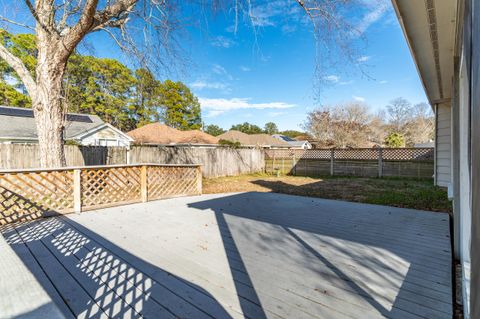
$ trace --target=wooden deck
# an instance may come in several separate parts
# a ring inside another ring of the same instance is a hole
[[[238,194],[206,195],[150,202],[44,219],[2,228],[3,237],[61,312],[67,318],[289,318],[452,318],[451,259],[448,216],[444,214],[269,193],[242,193]],[[29,300],[22,300],[18,302],[28,304]]]

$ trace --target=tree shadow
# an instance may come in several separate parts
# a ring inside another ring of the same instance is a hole
[[[154,265],[140,258],[65,216],[45,218],[5,225],[0,229],[3,236],[10,246],[41,285],[66,318],[82,317],[91,318],[109,317],[114,318],[136,318],[140,317],[161,318],[231,318],[230,314],[211,294],[201,287],[187,280]],[[32,316],[42,313],[42,309],[36,309],[32,312],[24,314],[19,317]]]
[[[190,203],[188,207],[214,211],[226,250],[232,250],[227,256],[232,269],[240,259],[244,272],[250,275],[252,287],[263,279],[256,272],[256,259],[272,264],[275,259],[281,260],[271,272],[288,268],[300,273],[297,277],[277,273],[269,277],[274,295],[284,280],[312,286],[326,294],[316,301],[325,303],[324,297],[334,303],[341,299],[348,304],[354,304],[360,308],[336,307],[335,311],[347,316],[360,317],[377,316],[396,318],[412,318],[416,316],[427,318],[452,318],[450,267],[448,217],[439,214],[379,206],[267,193],[247,192]],[[260,304],[267,293],[264,288],[255,295],[255,302]],[[268,187],[275,191],[277,184],[265,182]],[[327,301],[325,308],[332,307]],[[366,312],[360,314],[361,308]]]

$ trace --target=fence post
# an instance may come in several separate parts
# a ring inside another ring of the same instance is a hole
[[[380,179],[383,175],[383,150],[380,146],[378,149],[378,177],[380,177]]]
[[[144,165],[142,166],[141,167],[141,178],[140,182],[141,186],[141,201],[143,202],[147,202],[148,200],[148,188],[147,171],[147,167],[148,166]]]
[[[330,162],[330,175],[333,176],[334,174],[334,160],[335,156],[334,153],[334,148],[331,149]]]
[[[276,155],[275,157],[276,152],[274,151],[273,152],[272,170],[272,174],[274,174],[275,170],[275,159]]]
[[[291,172],[292,170],[292,175],[296,176],[296,160],[295,151],[293,151],[292,169]]]
[[[199,166],[197,168],[197,191],[198,195],[201,195],[202,193],[202,168],[203,167]]]
[[[73,172],[73,190],[74,208],[74,212],[79,213],[81,212],[82,203],[81,180],[81,169],[74,169]]]

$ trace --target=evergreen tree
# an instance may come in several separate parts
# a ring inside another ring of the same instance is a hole
[[[245,122],[241,124],[233,125],[231,128],[231,130],[235,130],[248,134],[258,134],[263,133],[263,130],[258,126],[253,124],[247,123],[249,122]]]
[[[270,135],[277,134],[279,132],[278,128],[276,124],[272,122],[267,122],[264,127],[264,129],[265,133]]]
[[[217,125],[211,124],[212,125],[207,125],[204,130],[207,133],[213,136],[217,136],[222,134],[226,131]]]
[[[182,130],[200,129],[202,125],[200,105],[197,97],[193,95],[189,88],[183,82],[175,82],[167,79],[162,85],[160,89],[160,95],[161,103],[165,110],[164,122],[169,126]]]

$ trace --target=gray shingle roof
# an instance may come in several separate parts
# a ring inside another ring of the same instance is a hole
[[[275,134],[271,136],[279,140],[281,140],[287,142],[290,146],[295,147],[301,147],[308,141],[298,141],[287,136],[279,134]]]
[[[14,107],[0,106],[0,138],[7,138],[30,139],[37,139],[37,131],[32,109]],[[68,114],[67,116],[67,120],[65,126],[65,138],[72,138],[80,134],[105,124],[97,115],[79,114]]]

